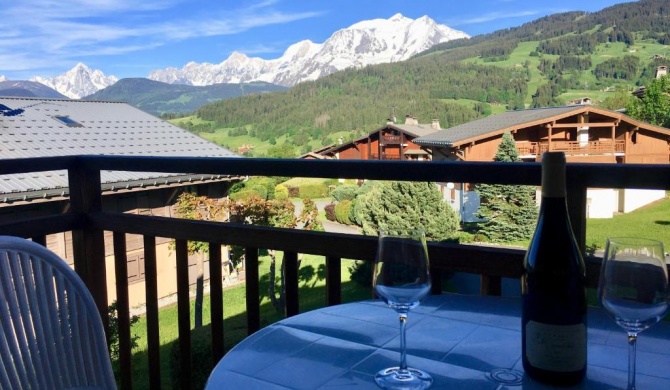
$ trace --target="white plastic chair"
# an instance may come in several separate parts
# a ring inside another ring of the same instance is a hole
[[[0,390],[27,389],[51,390],[68,389],[117,389],[100,316],[89,290],[70,266],[60,257],[37,243],[17,237],[0,236]]]

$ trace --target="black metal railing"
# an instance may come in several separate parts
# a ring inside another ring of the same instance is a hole
[[[260,328],[258,248],[284,250],[286,265],[286,316],[299,313],[298,276],[298,253],[320,255],[326,257],[326,305],[339,304],[341,299],[340,262],[344,259],[374,261],[376,238],[364,236],[135,215],[102,211],[101,171],[129,171],[233,175],[344,178],[384,180],[535,185],[540,184],[540,165],[536,163],[431,162],[427,164],[393,161],[283,160],[224,158],[75,156],[0,160],[0,174],[68,170],[70,206],[68,212],[36,218],[24,218],[18,213],[9,220],[0,220],[0,233],[31,238],[45,244],[47,235],[71,231],[73,235],[74,266],[93,294],[105,324],[107,320],[108,288],[116,288],[119,321],[121,389],[132,389],[129,307],[126,264],[125,233],[138,234],[144,237],[150,389],[160,389],[158,306],[155,245],[157,236],[174,239],[177,265],[179,348],[181,356],[189,356],[191,348],[187,240],[210,242],[210,297],[213,307],[211,320],[213,357],[216,362],[223,354],[223,310],[220,245],[242,245],[246,252],[246,290],[247,330],[249,334]],[[585,251],[586,188],[617,188],[670,189],[670,165],[606,164],[569,164],[567,169],[568,201],[573,226],[581,248]],[[429,243],[434,283],[433,293],[441,293],[440,271],[481,274],[481,294],[500,294],[502,277],[520,278],[524,250],[449,243]],[[106,286],[104,231],[113,231],[116,286]],[[600,258],[587,258],[588,284],[597,285]],[[186,358],[180,360],[181,388],[188,388],[191,375],[191,361]]]

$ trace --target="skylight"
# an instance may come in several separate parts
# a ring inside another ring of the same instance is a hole
[[[72,119],[68,116],[54,116],[54,120],[55,119],[59,121],[69,127],[84,127],[80,123]]]

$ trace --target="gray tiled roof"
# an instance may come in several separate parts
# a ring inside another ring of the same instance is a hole
[[[406,133],[415,137],[421,137],[429,135],[435,133],[440,130],[433,128],[431,124],[420,124],[416,125],[404,124],[393,124],[388,127],[399,129]]]
[[[559,107],[542,108],[512,111],[490,116],[477,120],[459,125],[443,130],[438,131],[428,135],[422,136],[414,140],[415,143],[421,145],[444,145],[449,146],[456,143],[490,133],[501,130],[513,128],[517,126],[524,126],[536,121],[540,121],[544,119],[562,115],[568,115],[574,111],[584,110],[584,106],[565,106]]]
[[[40,99],[0,97],[0,158],[7,159],[34,157],[99,154],[104,155],[170,156],[223,157],[240,157],[231,151],[124,103],[71,100]],[[59,189],[67,188],[67,177],[65,171],[53,171],[10,175],[0,175],[0,200],[7,198],[7,194]],[[174,174],[142,172],[102,172],[102,183],[118,183],[175,176]],[[58,120],[55,116],[66,116],[82,126],[70,127]],[[22,110],[18,115],[16,109]]]

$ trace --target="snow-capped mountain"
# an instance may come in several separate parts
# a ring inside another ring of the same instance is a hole
[[[153,71],[148,75],[149,79],[172,84],[183,84],[202,86],[223,83],[244,83],[260,81],[289,87],[302,81],[313,80],[343,69],[405,60],[416,54],[429,48],[438,43],[469,36],[465,33],[439,24],[427,16],[414,20],[397,13],[389,19],[378,19],[363,21],[336,32],[322,44],[306,40],[291,44],[280,58],[269,60],[256,57],[249,57],[240,52],[234,52],[220,64],[190,62],[180,69],[172,67]],[[52,78],[35,77],[29,80],[41,83],[68,97],[78,99],[92,94],[115,83],[118,79],[114,75],[106,76],[101,70],[93,70],[80,63],[68,71]],[[0,81],[4,80],[4,76],[0,76]]]
[[[79,63],[70,70],[60,75],[49,78],[35,77],[30,80],[38,82],[54,89],[64,95],[70,98],[77,99],[94,93],[99,90],[114,84],[118,80],[114,75],[107,76],[99,70],[92,70],[82,63]]]
[[[162,82],[198,85],[208,85],[218,83],[239,83],[255,81],[263,81],[284,86],[291,86],[302,81],[313,80],[343,69],[405,60],[418,53],[425,50],[438,43],[469,36],[465,33],[437,23],[426,15],[414,20],[397,13],[389,19],[378,19],[363,21],[336,32],[324,43],[319,44],[306,40],[291,45],[280,58],[269,60],[248,57],[242,53],[236,52],[219,64],[189,62],[182,69],[170,68],[152,71],[147,78]]]

